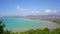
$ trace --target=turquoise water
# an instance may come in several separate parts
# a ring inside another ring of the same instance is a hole
[[[24,31],[29,29],[42,28],[49,27],[47,28],[53,29],[59,27],[60,27],[60,25],[56,23],[51,22],[46,20],[34,20],[21,18],[3,18],[4,22],[6,25],[5,29],[12,30],[10,31],[17,32]]]

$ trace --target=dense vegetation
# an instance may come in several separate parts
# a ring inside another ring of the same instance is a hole
[[[1,20],[0,23],[0,34],[60,34],[60,28],[57,28],[52,31],[49,31],[51,30],[47,28],[41,29],[31,29],[27,31],[18,33],[19,32],[13,32],[8,30],[4,30],[4,26],[5,26],[3,22]]]
[[[60,28],[57,28],[52,31],[51,31],[47,28],[43,28],[45,29],[35,29],[37,30],[32,29],[25,32],[21,32],[20,34],[60,34]]]
[[[3,22],[4,21],[0,21],[0,34],[3,34],[4,32],[4,26],[5,26]]]

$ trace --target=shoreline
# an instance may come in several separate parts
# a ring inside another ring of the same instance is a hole
[[[37,20],[35,19],[25,18],[22,19],[25,20]],[[45,20],[44,21],[52,22],[53,21]],[[41,19],[36,19],[38,20],[43,20]],[[56,24],[57,24],[57,23],[56,22]]]
[[[44,20],[52,22],[59,24],[60,24],[60,23],[59,23],[56,21],[48,19],[43,19],[31,18],[25,18],[23,19],[32,20]]]

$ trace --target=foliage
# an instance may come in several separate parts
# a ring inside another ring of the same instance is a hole
[[[0,20],[0,34],[3,34],[5,25],[4,24],[2,20]]]
[[[52,31],[51,31],[47,28],[43,28],[45,29],[35,29],[37,30],[32,29],[24,32],[19,33],[21,34],[60,34],[60,28],[57,28]]]
[[[12,32],[8,30],[6,30],[4,34],[12,34]]]
[[[60,28],[57,28],[51,33],[56,34],[60,34]]]

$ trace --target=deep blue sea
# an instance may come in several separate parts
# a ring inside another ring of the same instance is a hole
[[[0,18],[4,20],[3,21],[5,24],[6,25],[5,28],[6,29],[10,30],[14,32],[20,32],[25,31],[30,29],[43,28],[48,27],[49,29],[53,29],[59,27],[60,27],[60,25],[56,23],[50,21],[44,20],[35,20],[22,18]]]

